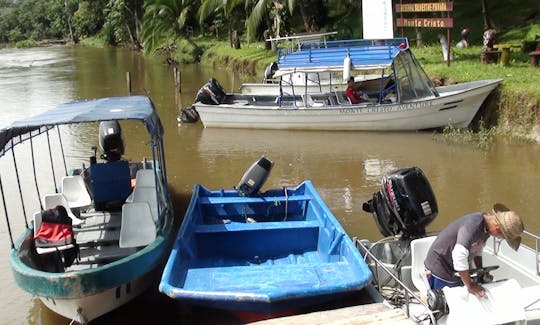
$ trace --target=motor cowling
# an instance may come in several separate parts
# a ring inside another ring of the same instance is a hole
[[[381,187],[380,191],[373,194],[373,198],[363,204],[363,210],[367,212],[371,212],[381,233],[385,236],[389,236],[401,234],[404,238],[416,238],[425,235],[425,228],[430,222],[434,220],[438,213],[438,208],[434,193],[425,175],[421,169],[417,167],[410,167],[394,171],[384,176],[381,182]]]
[[[108,161],[118,161],[124,153],[124,143],[122,138],[121,129],[120,125],[118,121],[104,121],[100,123],[99,130],[99,144],[103,154],[100,156],[104,159]]]
[[[274,61],[265,68],[264,74],[263,83],[271,83],[275,73],[278,69],[278,67],[277,62]]]
[[[207,105],[218,105],[224,102],[226,97],[226,94],[223,88],[217,80],[213,78],[210,78],[209,82],[205,84],[201,87],[197,93],[195,98],[195,102],[200,102]]]
[[[263,156],[253,163],[244,174],[239,183],[234,187],[241,195],[246,196],[253,196],[258,195],[260,190],[267,179],[273,166],[273,162]]]

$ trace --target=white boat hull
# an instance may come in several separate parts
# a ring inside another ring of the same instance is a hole
[[[346,105],[317,107],[313,106],[299,105],[295,108],[285,108],[277,106],[261,106],[244,103],[212,105],[208,105],[198,102],[194,105],[199,114],[204,127],[268,129],[341,130],[405,131],[435,128],[450,126],[464,128],[469,125],[487,96],[503,80],[497,79],[471,82],[439,88],[440,96],[414,102],[396,104],[366,105]]]
[[[143,293],[153,282],[155,284],[156,274],[147,274],[129,283],[123,284],[115,288],[106,290],[92,295],[73,298],[63,298],[39,297],[43,304],[57,314],[81,324],[87,323],[125,304]]]

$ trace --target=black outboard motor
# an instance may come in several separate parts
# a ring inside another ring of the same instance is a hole
[[[101,158],[106,160],[110,162],[118,161],[124,153],[124,145],[122,137],[121,132],[120,124],[116,121],[104,121],[100,123],[99,130],[99,141],[100,147],[103,152]]]
[[[372,213],[379,229],[384,236],[389,236],[401,234],[404,238],[416,238],[425,235],[425,227],[437,216],[438,208],[434,194],[430,185],[426,177],[420,168],[416,167],[411,167],[394,171],[383,177],[381,184],[381,190],[373,194],[373,198],[363,204],[363,210]]]
[[[264,74],[263,83],[270,83],[273,81],[269,80],[273,78],[275,73],[278,69],[278,67],[277,62],[274,61],[266,67]]]
[[[258,195],[261,188],[267,179],[273,166],[273,162],[262,156],[261,158],[252,164],[249,168],[244,174],[240,181],[234,188],[243,196],[254,196]]]
[[[207,105],[218,105],[224,102],[225,98],[226,98],[226,94],[223,88],[216,79],[210,78],[209,82],[204,85],[199,90],[196,95],[195,102],[200,102]]]

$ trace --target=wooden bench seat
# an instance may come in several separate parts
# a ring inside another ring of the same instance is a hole
[[[314,221],[285,221],[281,222],[268,222],[246,223],[239,223],[237,222],[221,224],[202,225],[198,225],[195,232],[199,234],[206,233],[229,232],[235,232],[255,230],[289,229],[312,228],[317,228],[320,226],[318,222]]]
[[[269,197],[265,198],[259,197],[236,197],[238,196],[230,197],[205,197],[200,199],[200,204],[227,204],[250,203],[255,203],[278,202],[285,202],[300,201],[304,201],[312,199],[312,196],[308,195],[299,195],[297,196],[291,196],[287,197],[283,196]]]

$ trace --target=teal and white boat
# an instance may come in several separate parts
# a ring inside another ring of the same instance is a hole
[[[0,156],[14,167],[2,169],[2,178],[4,185],[0,187],[12,245],[10,260],[15,280],[19,287],[37,297],[51,310],[75,322],[86,323],[128,302],[146,290],[158,278],[171,245],[173,232],[173,214],[166,178],[162,124],[150,99],[143,96],[105,98],[64,104],[30,118],[17,121],[0,131]],[[150,139],[140,142],[148,145],[148,150],[136,148],[146,156],[136,162],[123,160],[124,144],[120,130],[120,123],[131,127],[142,123],[140,130],[147,129]],[[68,168],[75,159],[71,153],[85,151],[79,148],[72,152],[70,145],[79,146],[99,130],[100,146],[104,153],[97,158],[95,146],[89,162],[79,163],[78,168]],[[62,243],[53,240],[41,240],[43,233],[53,232],[60,226],[48,219],[51,211],[62,211],[57,206],[63,206],[70,221],[64,225],[68,236],[61,239]],[[24,222],[25,228],[19,239],[14,241],[10,230],[17,226],[16,222]],[[18,181],[21,174],[27,180],[31,171],[35,181]],[[6,185],[15,174],[17,180],[14,186]],[[33,171],[25,170],[30,164]],[[20,198],[21,204],[13,204]]]

